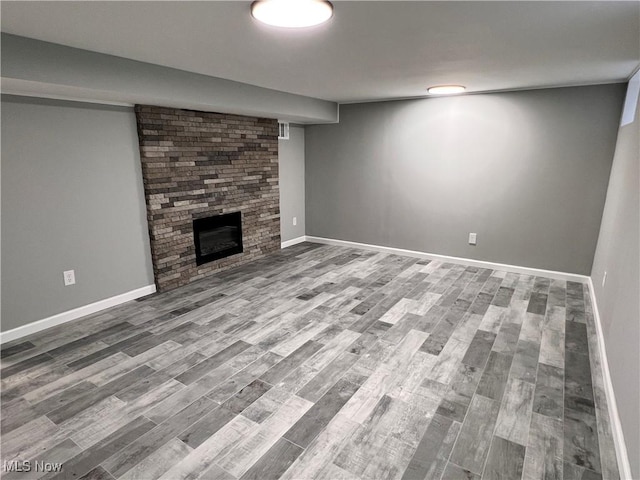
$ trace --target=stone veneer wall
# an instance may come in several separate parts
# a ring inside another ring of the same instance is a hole
[[[280,249],[277,120],[138,105],[135,109],[137,122],[155,281],[160,292],[186,284],[215,272],[243,264]],[[244,252],[199,266],[195,262],[192,220],[241,210]]]

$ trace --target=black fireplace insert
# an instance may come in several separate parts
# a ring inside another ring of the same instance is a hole
[[[194,239],[196,254],[196,261],[197,265],[201,265],[205,263],[243,252],[241,217],[241,211],[193,220],[193,225]]]

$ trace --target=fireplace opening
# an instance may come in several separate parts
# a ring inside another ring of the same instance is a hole
[[[241,211],[231,213],[193,220],[193,225],[194,239],[196,254],[196,264],[199,265],[239,253],[243,252],[241,220]]]

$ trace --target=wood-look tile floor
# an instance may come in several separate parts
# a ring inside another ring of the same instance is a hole
[[[2,346],[2,446],[3,478],[110,479],[493,479],[618,479],[588,290],[581,284],[380,253],[304,243],[251,264],[164,294],[157,294]],[[35,461],[63,464],[60,472],[35,471]],[[7,471],[27,460],[31,462],[32,472]]]

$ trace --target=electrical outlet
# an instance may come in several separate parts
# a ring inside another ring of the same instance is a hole
[[[607,276],[607,272],[605,271],[603,276],[602,283],[602,287],[606,286],[605,285]]]
[[[293,222],[293,226],[297,226],[297,217],[293,217],[292,224]]]
[[[472,245],[476,245],[477,243],[477,234],[475,233],[470,233],[469,236],[469,244]]]
[[[75,274],[74,270],[70,270],[68,271],[64,271],[63,273],[64,281],[64,285],[67,286],[73,285],[76,283],[75,278]]]

